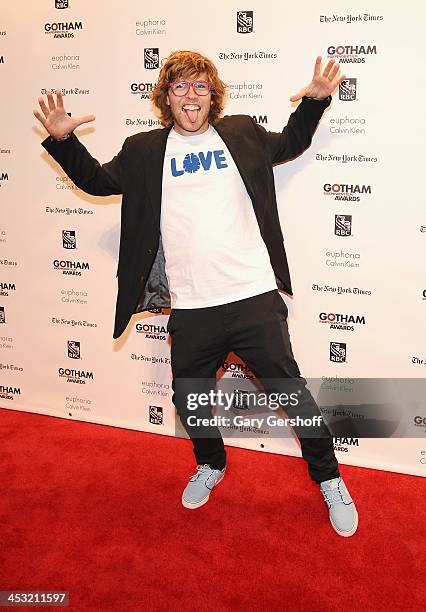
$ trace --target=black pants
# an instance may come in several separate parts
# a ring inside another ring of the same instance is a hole
[[[292,352],[287,323],[287,308],[277,289],[262,294],[218,306],[190,309],[172,309],[167,328],[172,338],[171,355],[173,402],[183,425],[193,443],[197,464],[207,463],[217,469],[222,469],[226,462],[226,453],[219,428],[210,427],[209,437],[200,437],[200,427],[187,425],[187,417],[193,413],[188,410],[185,389],[176,384],[180,379],[191,379],[191,391],[206,392],[206,379],[210,379],[210,388],[215,389],[216,373],[230,351],[241,357],[268,393],[280,391],[280,380],[293,378],[302,384],[303,393],[296,408],[289,407],[284,408],[289,418],[297,416],[307,418],[320,415],[319,409],[310,393],[305,386]],[[294,431],[299,438],[303,457],[307,462],[310,476],[317,483],[339,476],[338,464],[334,453],[332,436],[326,424],[322,423],[320,437],[304,437],[295,426]],[[205,416],[211,416],[211,406],[205,409]]]

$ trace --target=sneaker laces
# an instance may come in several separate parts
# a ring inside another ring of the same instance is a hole
[[[207,471],[210,471],[214,468],[211,468],[209,464],[204,464],[202,465],[197,465],[197,473],[196,473],[189,478],[190,482],[193,482],[203,475],[203,474],[207,476]]]
[[[335,488],[328,487],[324,489],[320,487],[320,489],[327,504],[329,509],[333,503],[345,503],[343,495],[340,489],[341,480],[340,479]]]

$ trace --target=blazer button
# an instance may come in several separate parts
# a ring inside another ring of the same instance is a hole
[[[148,249],[147,252],[148,254],[152,254],[153,250],[152,252],[152,249]]]

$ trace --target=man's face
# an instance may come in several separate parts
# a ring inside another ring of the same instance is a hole
[[[167,103],[170,107],[174,122],[174,128],[179,134],[189,136],[202,133],[208,129],[208,116],[210,111],[211,101],[211,91],[206,95],[197,95],[191,87],[184,96],[177,96],[170,88],[166,99]],[[177,78],[176,81],[182,80],[191,81],[199,80],[208,82],[207,74],[204,72],[195,77]]]

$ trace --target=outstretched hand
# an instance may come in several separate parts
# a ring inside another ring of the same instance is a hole
[[[59,139],[75,130],[78,126],[84,123],[90,122],[95,120],[95,115],[88,115],[78,118],[73,118],[68,115],[64,109],[62,93],[58,88],[56,94],[57,100],[55,105],[52,93],[47,90],[47,94],[48,108],[46,105],[43,97],[39,97],[38,100],[43,116],[37,109],[32,112],[54,139]]]
[[[304,96],[315,98],[321,100],[331,95],[338,85],[346,78],[345,75],[339,76],[340,64],[334,62],[336,60],[330,60],[327,64],[322,74],[321,75],[322,64],[322,60],[321,56],[318,56],[315,63],[314,74],[311,82],[296,94],[290,97],[290,101],[294,102],[299,100]]]

